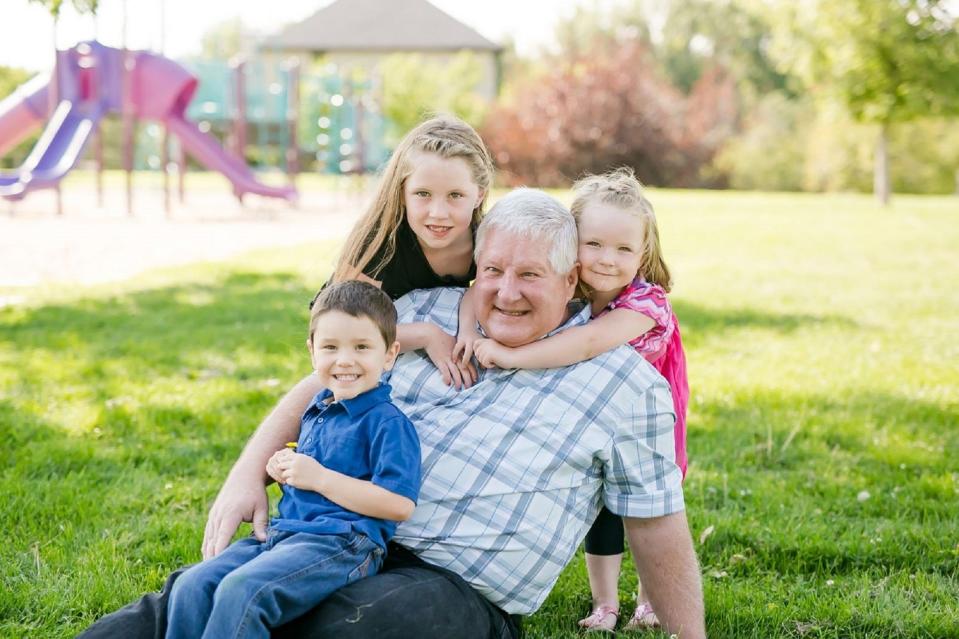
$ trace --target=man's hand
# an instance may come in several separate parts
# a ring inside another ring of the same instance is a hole
[[[279,470],[282,483],[301,489],[321,492],[323,481],[323,476],[326,470],[318,461],[308,455],[294,452],[288,448],[277,452],[274,456],[278,460],[276,465]]]
[[[503,369],[515,368],[519,366],[512,359],[512,349],[501,344],[493,339],[487,338],[483,338],[475,341],[473,345],[474,351],[474,355],[479,363],[485,368],[497,367]]]
[[[438,327],[435,327],[425,348],[427,355],[440,372],[445,384],[452,385],[458,390],[472,386],[477,380],[478,375],[472,363],[454,360],[453,351],[456,341],[453,337]]]
[[[204,534],[202,553],[204,559],[209,559],[217,555],[229,545],[241,522],[252,522],[254,535],[261,541],[265,541],[268,516],[268,500],[263,482],[258,479],[228,478],[221,489],[209,512]]]

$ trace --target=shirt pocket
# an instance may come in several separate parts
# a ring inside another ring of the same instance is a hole
[[[320,433],[317,455],[318,461],[329,469],[360,479],[367,479],[370,474],[368,459],[368,446],[366,440],[353,433],[346,433],[331,429]]]

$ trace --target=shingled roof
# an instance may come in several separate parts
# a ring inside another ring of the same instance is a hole
[[[279,50],[305,50],[317,52],[338,51],[447,51],[463,49],[497,51],[502,48],[425,0],[336,0],[303,21],[284,28],[278,35],[265,39],[264,48]]]

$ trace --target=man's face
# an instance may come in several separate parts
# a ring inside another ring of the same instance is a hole
[[[565,320],[567,303],[571,299],[577,279],[575,267],[568,273],[555,273],[548,260],[549,246],[545,239],[529,239],[501,229],[492,229],[487,233],[477,260],[477,276],[474,284],[477,319],[487,335],[507,346],[514,347],[532,342],[556,328]]]

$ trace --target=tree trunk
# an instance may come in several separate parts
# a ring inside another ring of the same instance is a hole
[[[883,206],[888,206],[890,198],[890,183],[888,163],[887,142],[888,125],[885,123],[881,123],[875,153],[874,184],[874,194]]]

